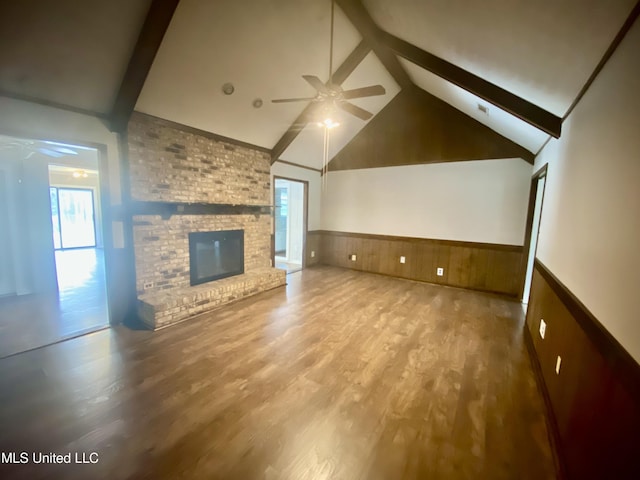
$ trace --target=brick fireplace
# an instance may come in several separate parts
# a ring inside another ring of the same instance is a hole
[[[266,152],[249,146],[235,144],[215,136],[136,112],[129,123],[128,142],[132,199],[135,264],[139,317],[151,328],[158,329],[190,318],[235,300],[286,284],[285,272],[271,267],[270,155]],[[192,286],[190,278],[189,233],[231,231],[244,231],[244,273]]]

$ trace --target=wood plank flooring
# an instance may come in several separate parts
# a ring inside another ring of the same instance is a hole
[[[236,479],[555,479],[543,408],[522,338],[523,316],[519,304],[496,296],[329,267],[319,267],[288,275],[289,286],[255,296],[200,317],[158,332],[134,331],[119,327],[0,360],[0,452],[98,453],[98,464],[0,465],[0,479],[56,478],[75,479],[179,478]]]
[[[109,327],[109,317],[106,292],[103,249],[89,248],[60,251],[55,252],[59,292],[51,294],[38,294],[4,297],[0,298],[0,358],[18,353]]]

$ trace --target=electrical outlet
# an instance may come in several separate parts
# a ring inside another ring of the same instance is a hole
[[[438,267],[437,270],[437,276],[443,276],[444,272],[444,269],[442,267]]]
[[[555,370],[557,375],[559,375],[561,366],[561,361],[562,361],[560,356],[557,356],[557,358]]]
[[[352,254],[351,256],[350,254],[350,260],[352,261],[356,261],[356,254]]]
[[[153,288],[154,285],[153,282],[148,282],[143,285],[143,288],[146,290],[152,288]]]
[[[314,258],[315,256],[315,251],[311,251],[311,258]]]
[[[406,263],[406,259],[405,256],[400,256],[400,262],[401,264],[405,264]]]
[[[542,319],[540,320],[539,331],[540,336],[543,340],[545,338],[546,328],[546,322]]]

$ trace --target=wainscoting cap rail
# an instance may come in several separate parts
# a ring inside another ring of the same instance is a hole
[[[423,237],[415,237],[375,234],[321,230],[317,230],[316,233],[332,236],[339,236],[377,240],[400,241],[414,243],[427,243],[451,246],[455,246],[471,248],[490,249],[515,252],[519,253],[523,251],[523,246],[519,245],[478,242],[457,240],[435,239]]]

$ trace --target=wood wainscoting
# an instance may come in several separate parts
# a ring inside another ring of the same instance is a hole
[[[539,386],[547,404],[553,442],[565,479],[640,479],[640,366],[571,292],[541,263],[536,259],[526,324],[525,334],[538,379]],[[546,326],[544,340],[539,333],[540,319],[544,319]],[[558,355],[561,359],[559,375],[555,372]]]
[[[320,236],[320,263],[414,280],[503,294],[515,297],[520,295],[523,271],[523,246],[518,246],[391,236],[329,231],[317,231],[313,234]],[[444,268],[443,276],[437,276],[437,268]],[[406,263],[400,263],[400,256],[405,256]],[[356,261],[350,259],[350,255],[356,255]]]
[[[307,231],[306,258],[306,265],[307,267],[315,265],[320,263],[320,259],[321,237],[322,232],[317,230],[313,231]]]

